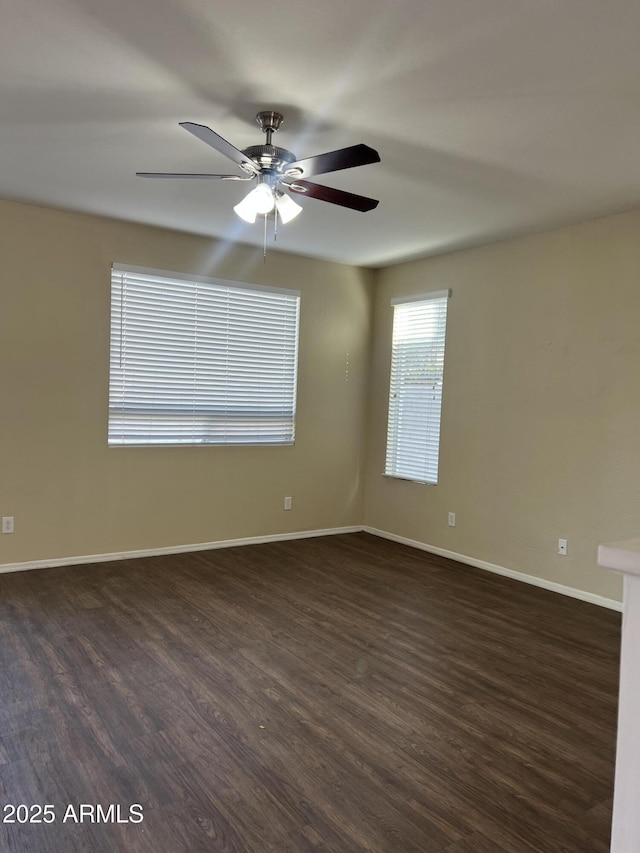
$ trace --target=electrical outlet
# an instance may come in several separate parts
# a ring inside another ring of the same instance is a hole
[[[453,527],[457,526],[456,525],[456,516],[455,512],[449,512],[448,515],[448,526]]]
[[[558,554],[563,556],[567,556],[568,541],[565,539],[558,539]]]
[[[10,534],[14,533],[14,517],[2,517],[2,534]]]
[[[284,510],[291,510],[292,508],[292,497],[289,496],[284,498]]]

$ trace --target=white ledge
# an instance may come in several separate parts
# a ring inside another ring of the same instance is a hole
[[[604,567],[632,575],[636,575],[640,576],[640,538],[626,540],[599,545],[598,550],[598,564]]]

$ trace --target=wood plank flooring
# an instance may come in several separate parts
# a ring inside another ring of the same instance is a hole
[[[190,554],[0,575],[0,805],[53,805],[53,823],[0,823],[0,850],[21,853],[383,853],[607,853],[614,765],[620,615],[364,534],[353,534]],[[144,820],[132,823],[77,821],[79,806],[119,805],[121,821],[129,818],[131,804],[142,805]]]

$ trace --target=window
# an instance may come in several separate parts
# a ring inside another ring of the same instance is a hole
[[[419,296],[393,300],[391,304],[394,310],[391,373],[385,474],[422,483],[436,484],[438,479],[439,445],[448,291],[438,291]]]
[[[112,267],[110,382],[108,443],[114,445],[236,444],[290,444],[294,443],[298,336],[299,292],[116,265]]]

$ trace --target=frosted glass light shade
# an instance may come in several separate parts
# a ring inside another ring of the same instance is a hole
[[[256,215],[255,207],[251,198],[251,193],[244,197],[238,204],[234,206],[234,210],[238,216],[246,222],[251,224],[255,223]]]
[[[261,183],[248,195],[252,198],[255,207],[256,213],[263,215],[268,213],[273,210],[275,202],[273,191],[269,185],[265,183]]]
[[[276,200],[276,205],[278,213],[284,225],[293,219],[304,209],[289,196],[283,193],[278,193]]]

